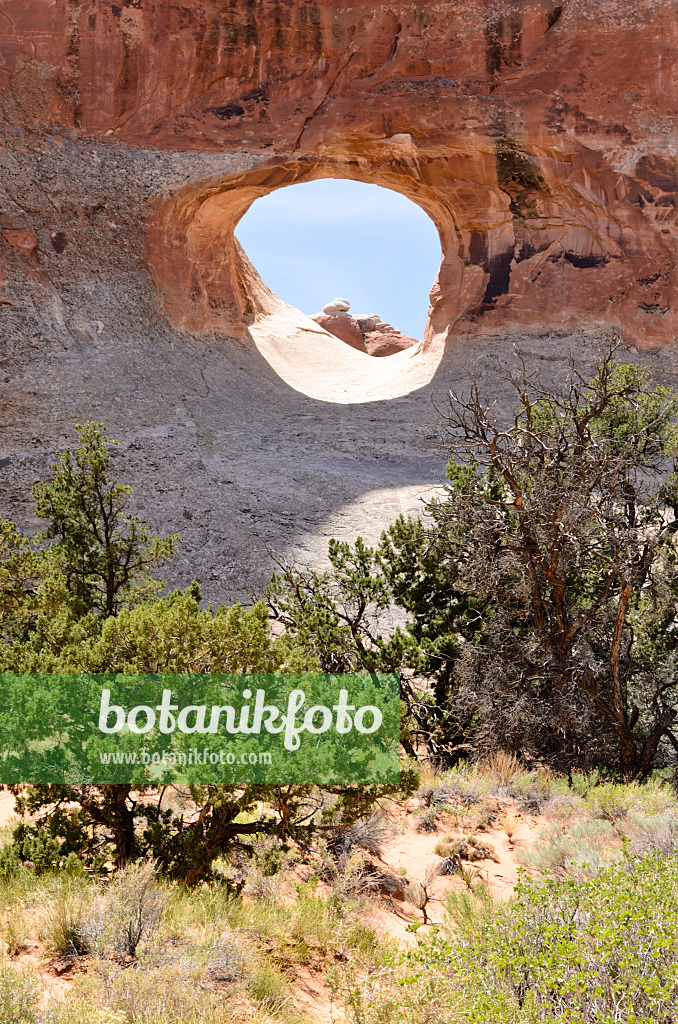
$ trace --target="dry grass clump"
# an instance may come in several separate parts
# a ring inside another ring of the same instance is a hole
[[[88,933],[90,930],[85,922],[87,903],[82,895],[78,896],[71,893],[60,894],[45,907],[42,937],[48,951],[61,956],[74,956],[87,955],[96,951]]]
[[[214,989],[209,965],[205,966],[192,950],[187,950],[153,961],[140,961],[135,968],[124,968],[110,961],[98,960],[92,966],[86,989],[86,1003],[120,1015],[124,1024],[233,1024],[237,1021],[263,1019],[251,1011],[248,995],[257,1003],[273,1003],[273,982],[258,982],[259,965],[254,963],[245,980],[239,978],[232,983],[238,987],[226,993]],[[282,1007],[283,979],[279,976],[277,1005]]]
[[[383,814],[374,814],[370,818],[358,820],[346,825],[340,824],[331,829],[326,838],[327,848],[340,867],[356,849],[382,860],[384,846],[387,841],[387,827]]]
[[[24,916],[18,908],[13,908],[9,910],[3,924],[2,929],[8,957],[13,958],[25,949],[28,936],[28,927]]]
[[[490,781],[498,795],[510,796],[510,786],[512,782],[523,770],[521,763],[515,754],[500,750],[491,752],[479,766],[479,772]]]
[[[316,875],[332,887],[332,902],[338,906],[349,901],[359,900],[363,896],[383,894],[389,897],[402,894],[404,883],[370,859],[382,860],[385,843],[390,841],[386,820],[382,813],[350,824],[336,826],[317,844],[322,863]]]
[[[522,818],[518,815],[507,810],[499,820],[499,824],[507,838],[509,846],[512,850],[516,840],[516,835],[522,823]]]
[[[498,863],[499,859],[493,846],[486,842],[481,842],[477,837],[470,835],[465,839],[449,837],[437,843],[433,851],[442,858],[451,858],[458,857],[462,860],[474,862],[490,859]]]
[[[110,952],[133,958],[140,944],[151,937],[157,930],[169,899],[168,889],[157,880],[155,866],[151,863],[133,863],[116,875],[106,888],[93,883],[59,891],[45,906],[41,933],[47,949],[59,955],[73,957]]]
[[[324,877],[331,884],[333,901],[338,905],[368,895],[376,893],[378,885],[375,871],[362,850],[355,850],[343,863],[341,867],[331,862],[329,870],[325,872]]]
[[[259,868],[254,867],[247,874],[243,891],[247,897],[255,900],[275,903],[279,901],[282,896],[284,885],[284,879],[279,875],[271,875],[266,873]]]

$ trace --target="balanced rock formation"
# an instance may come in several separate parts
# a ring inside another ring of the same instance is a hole
[[[323,312],[310,317],[327,331],[354,348],[376,357],[387,356],[419,344],[417,340],[402,334],[391,325],[383,322],[377,314],[366,315],[350,314],[350,303],[344,299],[336,299],[323,307]]]
[[[377,357],[387,356],[420,344],[417,340],[403,334],[390,324],[382,321],[378,315],[373,314],[369,316],[356,316],[357,320],[362,332],[365,349],[369,355]]]
[[[323,313],[327,314],[340,313],[347,313],[350,309],[350,304],[347,299],[337,298],[323,307]]]
[[[327,331],[353,348],[363,352],[366,352],[362,331],[357,321],[349,314],[350,304],[347,300],[339,298],[325,305],[322,312],[310,317]]]
[[[332,313],[328,314],[324,312],[312,317],[319,325],[354,349],[364,352],[366,351],[363,335],[358,324],[353,317],[344,313]]]
[[[0,98],[9,153],[2,172],[15,180],[15,162],[44,148],[36,177],[9,189],[1,211],[12,221],[1,247],[4,274],[19,288],[28,280],[30,292],[55,285],[52,257],[81,280],[107,266],[107,232],[130,231],[132,243],[116,247],[120,272],[149,268],[170,322],[193,333],[215,331],[244,339],[249,322],[270,309],[270,298],[251,273],[235,243],[233,229],[251,202],[277,188],[319,177],[345,177],[383,185],[406,194],[430,214],[440,233],[444,259],[433,287],[425,346],[441,345],[446,337],[607,324],[622,330],[626,341],[646,350],[672,343],[678,334],[676,81],[676,0],[293,0],[3,0],[0,36]],[[77,175],[73,192],[57,175],[56,147],[78,145],[84,166],[96,161],[103,200]],[[158,170],[148,188],[125,184],[132,165]]]

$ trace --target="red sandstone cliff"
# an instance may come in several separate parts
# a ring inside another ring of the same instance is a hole
[[[450,330],[457,333],[604,323],[623,326],[625,340],[643,349],[666,345],[678,335],[676,248],[678,161],[677,5],[673,0],[347,0],[88,0],[0,0],[0,90],[5,128],[15,147],[46,134],[86,140],[93,153],[113,141],[150,150],[243,153],[238,172],[213,170],[151,200],[139,224],[153,274],[171,319],[194,332],[213,327],[236,335],[267,305],[267,295],[233,241],[233,226],[252,201],[277,187],[322,176],[349,177],[396,188],[422,206],[438,225],[444,256],[432,294],[427,344],[438,344]],[[55,249],[69,233],[53,211],[36,200],[3,208],[1,262],[9,279],[45,275],[39,240],[48,228]]]

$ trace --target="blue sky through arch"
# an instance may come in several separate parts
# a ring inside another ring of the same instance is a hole
[[[421,339],[428,309],[428,295],[440,263],[440,243],[436,227],[423,210],[401,194],[382,187],[344,179],[321,179],[279,189],[255,202],[236,227],[236,235],[267,285],[282,299],[310,315],[321,311],[323,305],[337,297],[348,298],[353,313],[376,313],[403,333]]]

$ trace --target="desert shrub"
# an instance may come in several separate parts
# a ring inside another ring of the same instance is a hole
[[[664,815],[672,815],[678,817],[678,795],[662,778],[652,778],[640,784],[635,782],[624,784],[609,782],[597,784],[587,790],[583,797],[583,808],[594,817],[609,821],[614,825],[620,825],[629,817],[636,821],[637,816],[651,818]]]
[[[609,868],[584,883],[570,879],[545,883],[524,882],[519,885],[517,900],[499,911],[495,922],[485,923],[463,941],[461,956],[486,986],[493,983],[498,990],[533,1006],[537,1020],[557,1019],[587,1022],[653,1020],[666,1020],[668,1007],[674,1003],[678,976],[678,862],[654,857]]]
[[[600,774],[598,769],[594,769],[590,772],[576,771],[572,772],[570,778],[571,787],[575,794],[582,797],[586,796],[591,790],[597,786],[600,780]]]
[[[625,785],[612,783],[607,783],[597,786],[587,794],[585,802],[591,813],[595,816],[615,823],[625,817],[633,805],[636,787],[629,784]]]
[[[0,974],[0,1024],[37,1024],[40,987],[36,978],[29,974],[22,974],[10,969],[1,969]]]
[[[382,857],[384,845],[386,841],[386,824],[382,814],[375,814],[366,819],[359,819],[347,824],[340,824],[330,830],[327,836],[327,849],[340,866],[355,850],[359,850],[378,858]]]
[[[449,803],[454,801],[457,795],[454,787],[450,784],[445,776],[433,775],[416,791],[415,795],[424,808],[431,808],[435,811],[443,811]]]
[[[362,850],[354,850],[348,858],[344,860],[341,867],[332,865],[329,872],[325,874],[325,879],[330,883],[332,891],[331,900],[333,907],[338,909],[349,901],[354,901],[364,896],[376,894],[377,884],[375,873]]]
[[[574,1024],[674,1024],[678,1019],[678,860],[655,855],[641,860],[629,860],[599,872],[594,878],[582,882],[575,879],[521,880],[511,902],[495,905],[483,889],[448,898],[452,926],[447,934],[438,931],[419,937],[419,947],[378,977],[363,980],[354,992],[355,1022],[366,1024],[484,1024],[491,1020],[507,1024],[534,1024],[557,1021]]]
[[[425,875],[421,881],[413,881],[407,884],[405,891],[405,898],[412,906],[421,911],[423,924],[429,924],[427,906],[436,899],[434,892],[434,884],[440,873],[440,865],[437,863],[430,866]]]
[[[537,841],[528,849],[519,852],[518,859],[524,866],[533,869],[541,874],[553,873],[562,875],[572,873],[581,878],[590,877],[602,867],[621,856],[614,846],[615,835],[611,824],[605,821],[599,821],[577,823],[566,830],[557,825],[548,825],[540,831]]]
[[[631,853],[642,856],[655,851],[665,856],[672,856],[678,853],[678,816],[675,812],[671,811],[649,817],[645,817],[633,812],[629,814],[629,821],[630,829],[628,829]]]
[[[510,783],[509,790],[509,795],[515,797],[523,810],[529,813],[540,814],[544,806],[551,798],[554,787],[554,774],[545,768],[541,768],[530,772],[523,772],[514,776]]]
[[[577,817],[581,817],[582,807],[581,808],[582,801],[580,797],[571,792],[554,794],[541,805],[541,815],[546,819],[559,822],[564,825]]]
[[[129,956],[135,956],[140,943],[151,936],[157,929],[168,900],[167,890],[157,881],[155,864],[138,862],[128,866],[115,877],[109,888],[106,901],[110,916],[113,945],[118,951]]]
[[[480,774],[476,765],[460,764],[446,773],[445,783],[451,793],[463,802],[467,807],[476,803],[488,793],[490,787],[488,779]]]
[[[453,928],[467,930],[493,918],[495,913],[495,905],[489,885],[485,881],[472,889],[468,888],[458,891],[452,891],[447,894],[445,901],[445,907],[448,923]]]
[[[251,864],[256,869],[265,877],[275,876],[283,866],[284,854],[281,841],[276,837],[260,836],[255,838]]]
[[[499,823],[507,838],[510,848],[514,845],[517,833],[522,823],[521,817],[508,811],[502,815]]]
[[[76,889],[60,889],[48,905],[44,916],[43,935],[48,948],[61,955],[74,956],[115,952],[134,957],[141,942],[151,937],[156,931],[168,900],[168,890],[156,880],[155,867],[152,863],[135,863],[118,873],[106,887],[93,882]]]
[[[417,812],[417,823],[416,827],[418,832],[423,833],[432,833],[438,831],[439,821],[439,815],[435,805],[423,808]]]
[[[662,778],[655,777],[649,779],[638,785],[632,785],[628,787],[631,797],[631,810],[650,815],[660,814],[671,811],[678,814],[678,795],[675,789]]]

